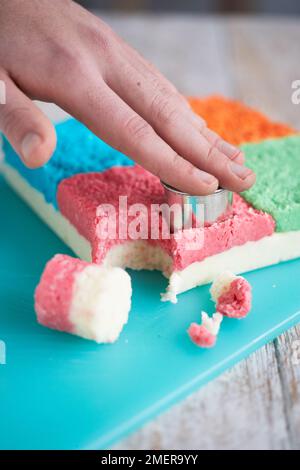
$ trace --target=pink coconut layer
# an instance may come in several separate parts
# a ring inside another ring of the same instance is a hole
[[[216,345],[216,336],[209,332],[205,326],[197,324],[198,323],[192,323],[188,329],[188,333],[192,341],[198,346],[204,348],[210,348]]]
[[[43,273],[35,292],[35,308],[37,315],[38,322],[48,327],[62,331],[73,332],[74,328],[72,324],[69,320],[70,305],[72,300],[74,283],[76,275],[82,271],[89,264],[79,259],[73,258],[67,255],[57,254],[48,262]]]
[[[99,204],[111,204],[119,216],[119,196],[128,196],[127,203],[128,207],[133,204],[140,203],[149,208],[151,204],[160,204],[164,202],[164,190],[159,179],[140,167],[136,166],[128,168],[114,168],[101,173],[91,173],[75,175],[62,181],[59,186],[57,197],[60,210],[65,217],[77,228],[78,232],[91,242],[93,262],[98,263],[102,262],[110,248],[132,238],[127,231],[126,217],[122,214],[117,219],[116,233],[123,233],[114,239],[103,238],[101,230],[105,215],[99,215]],[[273,234],[275,227],[275,222],[269,214],[256,210],[247,203],[238,195],[234,195],[234,201],[232,214],[224,220],[205,227],[193,230],[198,239],[204,234],[204,243],[192,250],[190,246],[190,231],[184,231],[180,238],[172,235],[170,239],[162,239],[161,232],[158,239],[151,239],[150,228],[150,210],[143,217],[148,219],[148,232],[142,236],[152,244],[158,245],[170,255],[173,261],[173,271],[180,271],[192,263],[250,241],[256,241],[262,238]],[[127,213],[127,220],[129,223],[134,218]]]
[[[232,318],[243,318],[247,316],[251,309],[252,296],[251,291],[251,286],[247,280],[242,277],[238,277],[232,281],[227,290],[219,297],[217,302],[216,309],[219,313]]]

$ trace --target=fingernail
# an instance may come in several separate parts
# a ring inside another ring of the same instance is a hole
[[[237,157],[241,152],[241,150],[235,146],[225,141],[221,141],[219,144],[219,149],[228,157],[232,159]]]
[[[217,181],[215,177],[201,170],[199,170],[197,171],[198,175],[199,179],[200,179],[205,183],[210,185],[216,182]]]
[[[244,166],[238,164],[234,162],[231,162],[230,164],[230,168],[233,173],[239,177],[239,178],[244,179],[249,176],[252,172],[250,169]]]
[[[23,158],[25,162],[29,162],[31,159],[34,152],[41,144],[42,140],[40,136],[38,134],[34,133],[28,133],[23,139],[21,146],[21,150]]]

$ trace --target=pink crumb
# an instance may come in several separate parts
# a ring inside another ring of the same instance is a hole
[[[210,348],[214,346],[216,342],[216,336],[209,332],[205,326],[197,324],[198,323],[192,323],[188,329],[188,333],[192,341],[198,346],[204,348]]]
[[[251,303],[252,299],[251,286],[247,280],[241,277],[239,277],[234,280],[231,283],[228,290],[219,297],[216,308],[218,312],[228,317],[235,318],[245,318],[251,309]]]

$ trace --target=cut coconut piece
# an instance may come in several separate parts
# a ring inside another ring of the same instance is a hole
[[[47,264],[35,292],[35,308],[39,323],[50,328],[71,333],[101,343],[112,343],[118,338],[123,327],[127,322],[131,304],[131,296],[132,292],[130,276],[123,269],[116,267],[111,268],[103,267],[65,255],[57,254]]]

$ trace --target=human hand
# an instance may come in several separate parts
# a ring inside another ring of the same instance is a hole
[[[42,165],[52,156],[56,142],[55,132],[50,120],[33,104],[32,99],[54,102],[82,122],[107,143],[126,154],[170,185],[188,193],[202,195],[211,193],[219,186],[238,192],[245,190],[254,184],[255,176],[251,170],[243,166],[243,155],[239,149],[224,141],[207,127],[204,121],[192,112],[187,102],[169,81],[111,30],[103,21],[69,0],[1,0],[0,23],[0,79],[6,83],[7,104],[0,107],[0,128],[28,167],[34,168]]]

